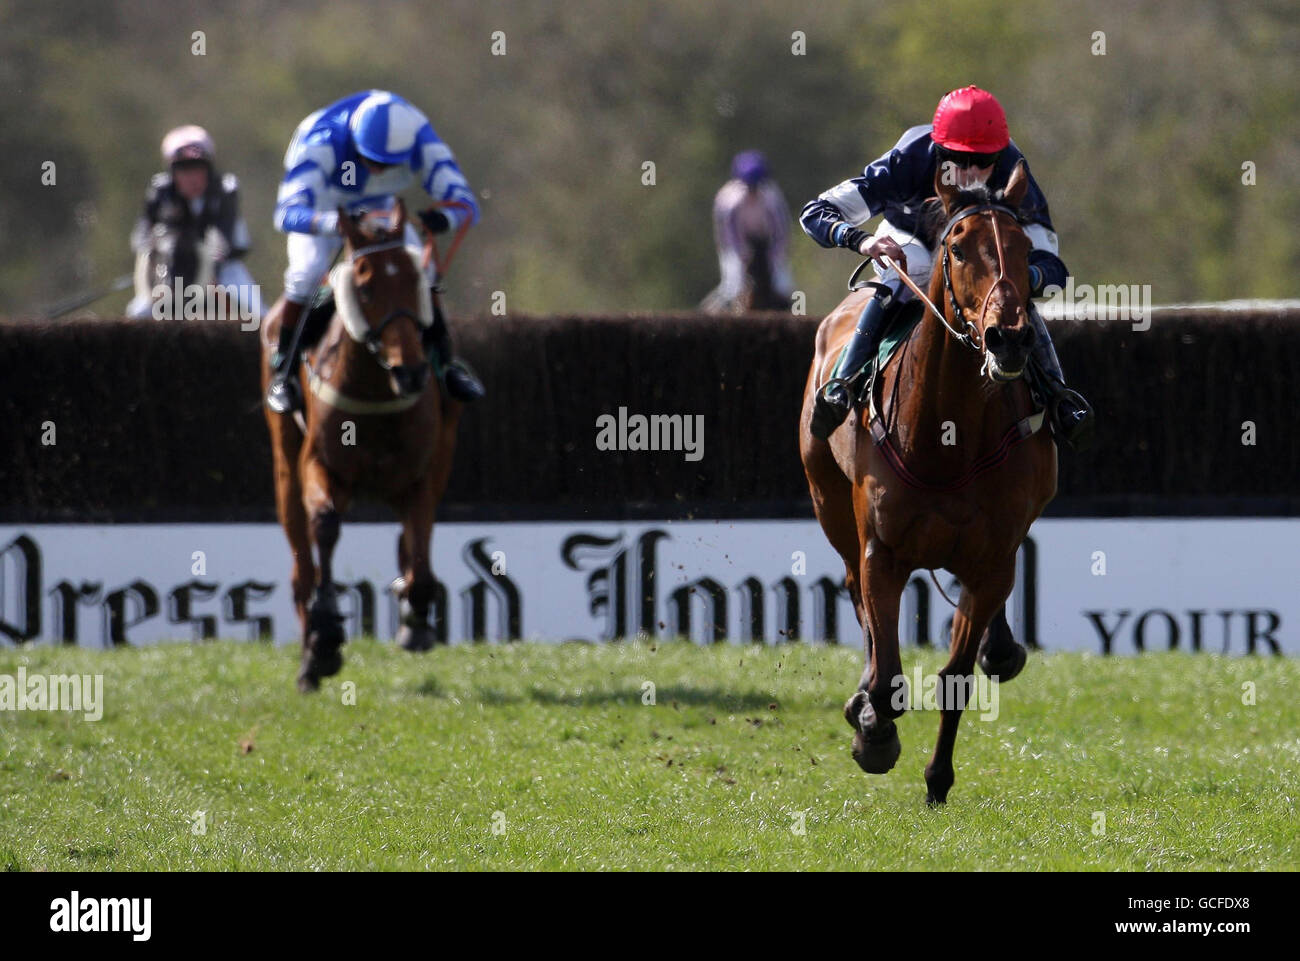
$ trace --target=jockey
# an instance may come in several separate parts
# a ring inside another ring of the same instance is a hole
[[[238,181],[232,173],[219,176],[215,167],[215,146],[209,134],[200,126],[190,125],[174,128],[162,139],[161,152],[166,171],[154,175],[147,190],[143,211],[131,233],[131,246],[136,255],[135,294],[126,311],[131,318],[149,317],[152,312],[152,279],[147,271],[156,238],[162,233],[176,231],[197,239],[214,266],[214,283],[235,288],[240,308],[251,318],[261,317],[260,299],[256,285],[242,259],[250,247],[249,230],[239,211]],[[197,282],[198,278],[184,278],[187,284]]]
[[[790,212],[780,188],[770,177],[765,157],[757,150],[738,153],[733,160],[732,177],[717,192],[713,208],[714,230],[722,281],[714,294],[721,303],[733,302],[743,292],[746,266],[757,244],[765,244],[774,291],[783,297],[790,297],[794,288],[787,253]]]
[[[946,94],[938,104],[932,124],[909,128],[891,151],[868,165],[861,174],[826,191],[805,206],[799,219],[805,232],[822,247],[846,247],[877,262],[875,296],[868,301],[826,387],[817,396],[812,432],[823,440],[845,419],[853,403],[844,382],[860,373],[878,350],[886,307],[902,293],[907,294],[897,273],[880,265],[880,258],[890,256],[923,290],[929,282],[934,253],[917,238],[924,202],[936,196],[934,185],[937,165],[951,161],[959,188],[983,183],[993,190],[1003,189],[1023,155],[1010,139],[1004,111],[993,95],[972,85]],[[1033,358],[1051,380],[1049,406],[1055,405],[1055,420],[1070,446],[1083,442],[1091,429],[1092,410],[1081,396],[1065,388],[1061,367],[1042,318],[1031,301],[1027,311],[1035,332]],[[1022,211],[1031,248],[1029,256],[1030,296],[1041,296],[1048,286],[1064,287],[1068,272],[1058,255],[1058,243],[1042,191],[1031,175]],[[885,218],[873,237],[858,227],[882,212]]]
[[[342,205],[350,214],[393,206],[395,195],[417,181],[432,198],[462,205],[430,209],[419,216],[430,232],[439,233],[478,221],[479,207],[450,149],[439,139],[425,115],[401,97],[385,91],[371,90],[351,95],[309,115],[298,125],[285,156],[286,172],[279,189],[274,219],[276,229],[288,234],[288,263],[278,349],[271,360],[275,372],[265,402],[278,414],[301,408],[302,400],[296,371],[298,334],[307,314],[305,306],[312,298],[342,243],[338,209]],[[484,395],[484,387],[470,371],[453,358],[448,327],[435,295],[433,325],[423,331],[426,346],[436,353],[435,367],[449,395],[461,401],[474,401]],[[414,227],[406,226],[408,246],[420,246]],[[437,289],[432,263],[425,279]]]

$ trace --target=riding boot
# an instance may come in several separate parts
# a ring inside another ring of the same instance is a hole
[[[842,351],[830,379],[817,394],[810,430],[814,437],[824,441],[845,420],[852,406],[852,384],[878,350],[883,331],[885,312],[894,294],[887,286],[876,284],[876,294],[868,301],[861,314],[852,337]]]
[[[1038,380],[1045,395],[1045,401],[1054,430],[1059,438],[1065,441],[1074,450],[1085,450],[1091,443],[1095,420],[1092,408],[1082,395],[1066,386],[1061,367],[1046,325],[1036,308],[1031,303],[1028,312],[1035,334],[1031,358],[1040,375]]]
[[[449,329],[435,290],[432,297],[433,310],[433,323],[422,331],[423,343],[433,365],[435,373],[450,397],[465,403],[471,403],[483,397],[486,393],[483,384],[464,362],[455,358],[452,349]]]
[[[272,358],[271,363],[274,373],[265,398],[267,406],[275,413],[282,414],[303,410],[303,399],[298,375],[298,354],[302,339],[300,329],[307,314],[306,305],[286,299],[284,303],[279,334],[278,348]]]

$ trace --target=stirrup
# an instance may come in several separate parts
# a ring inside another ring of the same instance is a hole
[[[482,398],[486,393],[485,387],[472,369],[462,360],[454,359],[442,367],[440,378],[448,395],[454,399],[466,403],[472,403]]]
[[[1092,444],[1095,421],[1094,411],[1086,399],[1078,392],[1066,386],[1062,380],[1043,369],[1036,358],[1031,357],[1028,366],[1030,388],[1035,400],[1045,409],[1055,437],[1074,450],[1080,452],[1087,450]],[[1061,423],[1060,408],[1064,401],[1084,415],[1069,429]]]
[[[1051,398],[1049,411],[1054,432],[1074,451],[1083,452],[1090,448],[1094,439],[1095,417],[1092,407],[1083,396],[1076,391],[1062,385]],[[1082,416],[1068,429],[1060,421],[1060,409],[1063,403],[1068,404],[1076,410],[1082,412]]]
[[[826,382],[818,391],[818,396],[825,399],[829,402],[830,398],[828,393],[830,388],[839,386],[844,388],[849,399],[850,407],[853,402],[853,390],[852,383],[857,378],[853,377],[846,378],[840,377],[833,377]]]
[[[288,371],[273,378],[267,389],[265,400],[266,406],[276,414],[288,414],[304,410],[303,399],[300,384],[293,375],[296,371]]]

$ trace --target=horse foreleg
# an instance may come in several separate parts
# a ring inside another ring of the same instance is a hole
[[[864,629],[865,666],[859,690],[846,704],[845,717],[856,732],[853,744],[853,758],[868,773],[886,773],[895,765],[901,749],[895,721],[907,708],[907,690],[899,652],[898,621],[901,596],[911,570],[904,570],[890,549],[865,530],[858,535],[865,545],[860,578],[866,614]]]
[[[439,480],[434,468],[420,482],[402,509],[402,533],[399,543],[399,562],[404,583],[400,595],[402,618],[397,634],[397,643],[405,650],[416,652],[429,650],[435,642],[435,632],[429,621],[429,611],[436,587],[430,560],[432,528],[437,501],[436,486]]]
[[[277,516],[287,536],[292,555],[291,588],[293,601],[299,622],[301,644],[305,645],[307,638],[307,605],[316,581],[316,574],[303,499],[299,468],[302,438],[297,428],[289,418],[266,409],[265,413],[272,450]],[[270,381],[269,363],[263,357],[263,391]]]
[[[937,676],[941,715],[939,734],[933,756],[925,771],[928,804],[935,805],[944,803],[955,778],[952,760],[955,743],[964,705],[970,702],[975,686],[974,669],[979,641],[1004,603],[1013,585],[1013,573],[998,573],[996,579],[987,580],[974,587],[963,586],[953,623],[949,659]]]
[[[430,470],[433,482],[432,492],[434,510],[444,496],[448,484],[453,463],[457,437],[459,420],[463,407],[463,403],[443,396],[441,403],[438,434]]]
[[[300,690],[313,691],[319,688],[319,679],[338,673],[342,666],[341,646],[345,640],[336,601],[332,568],[333,553],[340,534],[340,511],[347,505],[319,460],[308,457],[302,462],[303,502],[310,539],[315,548],[318,561],[314,589],[307,612],[307,628],[298,683]]]

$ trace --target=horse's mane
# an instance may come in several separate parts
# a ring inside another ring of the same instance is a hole
[[[954,197],[950,210],[946,211],[942,200],[937,197],[925,201],[921,210],[917,235],[931,250],[935,247],[945,227],[952,216],[965,209],[975,206],[993,204],[1012,207],[1005,195],[1005,189],[993,190],[986,184],[978,184],[965,188],[959,188]],[[1020,208],[1013,208],[1017,219],[1022,225],[1030,222],[1026,212]]]

